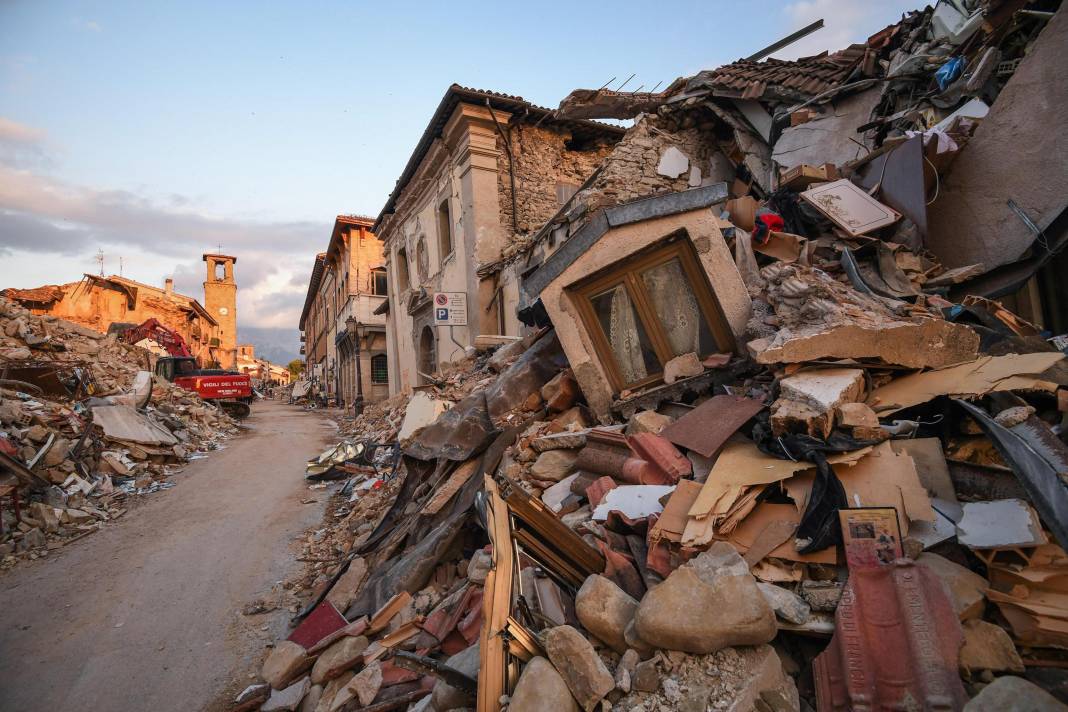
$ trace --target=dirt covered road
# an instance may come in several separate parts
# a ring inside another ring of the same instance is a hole
[[[43,559],[26,564],[0,578],[0,708],[30,712],[72,709],[111,712],[202,710],[211,707],[225,689],[244,685],[244,677],[261,655],[264,642],[284,634],[287,610],[247,617],[240,612],[248,602],[266,594],[299,565],[294,538],[320,521],[327,494],[307,490],[302,476],[304,462],[333,440],[334,425],[324,418],[281,403],[260,402],[246,421],[248,432],[228,442],[226,448],[194,462],[173,478],[177,487],[141,498],[122,520]]]

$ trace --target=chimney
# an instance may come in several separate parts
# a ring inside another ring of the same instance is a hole
[[[173,292],[174,283],[172,278],[169,277],[165,279],[165,293],[172,296]]]

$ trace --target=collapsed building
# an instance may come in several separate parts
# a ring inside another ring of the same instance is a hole
[[[0,569],[10,568],[20,561],[43,557],[96,531],[127,513],[131,499],[175,486],[172,478],[190,460],[216,447],[238,431],[235,422],[219,408],[151,373],[152,354],[144,349],[75,322],[37,314],[15,302],[0,297]]]
[[[938,2],[844,51],[791,61],[748,59],[679,80],[659,95],[580,90],[564,100],[554,119],[635,118],[635,124],[553,214],[475,268],[479,280],[515,280],[525,336],[434,367],[415,396],[400,394],[341,424],[345,439],[308,464],[309,481],[338,480],[328,527],[305,542],[312,565],[293,586],[305,603],[235,710],[626,710],[1065,709],[1068,554],[1065,311],[1055,286],[1065,238],[1064,82],[1057,79],[1068,21],[1057,2]]]
[[[237,359],[236,295],[237,287],[234,272],[235,257],[217,254],[205,254],[206,272],[203,304],[195,298],[175,292],[172,278],[167,278],[162,289],[117,275],[107,276],[85,274],[82,280],[62,285],[51,285],[30,289],[5,288],[0,294],[37,314],[54,316],[105,334],[124,326],[138,325],[151,317],[181,335],[202,367],[235,368]]]

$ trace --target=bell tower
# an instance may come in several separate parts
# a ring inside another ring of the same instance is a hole
[[[236,299],[237,286],[234,276],[234,267],[237,257],[218,254],[204,254],[203,258],[207,267],[206,280],[204,284],[204,307],[219,324],[217,333],[218,345],[211,344],[222,369],[236,369],[237,353]]]

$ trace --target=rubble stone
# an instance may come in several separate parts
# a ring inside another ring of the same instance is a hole
[[[577,452],[566,450],[551,450],[541,454],[531,467],[531,476],[539,480],[558,482],[574,472],[574,464],[578,456]]]
[[[629,435],[646,432],[655,434],[659,434],[661,430],[675,421],[669,416],[658,413],[655,411],[646,410],[635,413],[629,420],[625,433]]]
[[[710,549],[672,572],[665,581],[650,589],[642,599],[635,617],[635,629],[642,640],[655,647],[694,653],[711,653],[728,646],[761,644],[771,641],[777,633],[774,613],[761,593],[741,556],[726,542],[716,542]]]
[[[544,634],[544,645],[550,660],[565,681],[572,694],[582,708],[588,712],[594,709],[600,700],[606,696],[615,686],[613,677],[588,640],[573,627],[565,625],[549,629]]]
[[[273,689],[278,690],[284,689],[289,681],[306,666],[309,661],[309,657],[305,648],[296,643],[287,640],[283,640],[278,642],[264,663],[261,673],[262,678],[270,684]]]
[[[841,597],[843,588],[842,584],[834,581],[816,581],[806,580],[801,582],[801,596],[809,605],[812,611],[827,612],[833,612],[837,609],[838,603]]]
[[[583,627],[599,639],[621,654],[625,653],[629,648],[624,635],[625,628],[633,618],[639,603],[610,580],[601,575],[593,574],[587,578],[579,590],[575,599],[575,612]]]
[[[333,708],[333,703],[341,691],[346,688],[348,684],[355,675],[354,671],[346,671],[345,673],[327,683],[324,687],[323,692],[314,712],[330,712]]]
[[[323,685],[312,685],[304,697],[299,706],[297,712],[315,712],[322,697],[324,689]]]
[[[352,692],[358,700],[361,706],[369,706],[379,692],[383,681],[381,665],[376,661],[368,665],[356,675],[352,679],[344,689]]]
[[[511,697],[508,707],[509,712],[578,712],[579,708],[572,695],[565,680],[549,661],[539,656],[531,659],[526,665]]]
[[[347,669],[351,668],[359,660],[370,643],[365,636],[345,636],[328,647],[318,658],[312,667],[311,680],[313,684],[322,684],[340,675]]]
[[[973,571],[934,553],[925,552],[916,559],[917,563],[927,566],[941,579],[955,611],[962,621],[980,617],[985,607],[985,593],[990,586],[987,580]]]
[[[791,591],[776,585],[758,581],[757,586],[777,616],[788,622],[800,625],[804,624],[810,617],[811,611],[809,604],[803,599]]]
[[[666,362],[664,366],[662,378],[665,384],[669,385],[674,384],[677,380],[699,375],[704,372],[704,368],[696,353],[691,352],[676,357]]]
[[[633,689],[646,692],[652,692],[656,691],[659,685],[660,676],[656,666],[658,661],[654,659],[639,662],[635,667],[632,685]]]
[[[996,672],[1024,672],[1025,667],[1019,654],[1008,633],[1001,627],[982,620],[977,619],[965,621],[962,625],[964,640],[960,653],[960,665],[963,670],[990,670]]]
[[[550,412],[563,412],[572,407],[581,393],[578,384],[570,370],[568,369],[559,373],[541,388],[540,394]]]
[[[1068,707],[1040,687],[1022,678],[1013,676],[1003,676],[988,685],[964,706],[964,712],[1031,712],[1039,710],[1046,712],[1068,712]]]
[[[311,683],[309,677],[305,677],[282,690],[273,689],[268,699],[259,710],[262,712],[294,712],[311,687]]]
[[[351,561],[347,570],[336,582],[327,595],[326,599],[332,603],[337,610],[344,611],[354,601],[367,574],[367,565],[362,558],[357,557]]]

